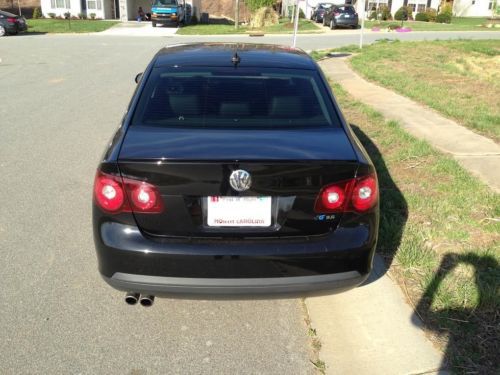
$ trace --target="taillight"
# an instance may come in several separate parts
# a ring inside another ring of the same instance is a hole
[[[363,212],[373,207],[376,203],[378,198],[377,183],[375,176],[366,176],[358,179],[352,193],[351,203],[355,210]]]
[[[153,185],[142,181],[138,181],[126,178],[123,179],[126,189],[133,211],[144,213],[158,213],[163,211],[163,203],[158,189]]]
[[[7,17],[7,22],[10,23],[16,23],[17,21],[17,19],[15,18],[9,17],[8,19]]]
[[[340,13],[336,12],[334,14],[335,18],[336,17],[340,16]]]
[[[121,210],[125,203],[125,193],[121,182],[121,178],[117,176],[105,174],[101,172],[98,172],[95,178],[94,187],[94,197],[97,204],[104,210],[108,212],[117,212]]]
[[[163,211],[163,203],[159,191],[155,186],[145,182],[108,174],[98,171],[94,183],[94,195],[95,201],[100,208],[107,212],[113,213],[128,212],[132,211],[142,213],[158,213]]]
[[[359,177],[355,179],[350,179],[326,186],[321,191],[315,202],[315,212],[320,213],[329,213],[351,211],[365,212],[376,205],[378,196],[376,175],[368,175],[370,176]]]

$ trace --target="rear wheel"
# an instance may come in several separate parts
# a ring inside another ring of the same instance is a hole
[[[333,20],[333,18],[330,22],[330,29],[332,29],[332,30],[336,28],[336,26]]]
[[[1,25],[0,26],[0,37],[3,36],[7,35],[6,34],[6,31],[4,27]]]

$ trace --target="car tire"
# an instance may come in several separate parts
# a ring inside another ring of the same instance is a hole
[[[6,34],[6,31],[4,27],[1,25],[0,26],[0,37],[3,36],[7,35]]]
[[[152,22],[152,27],[156,27],[156,22]]]
[[[323,21],[322,22],[323,26],[326,26],[326,19],[327,18],[323,17]]]
[[[330,29],[332,30],[336,28],[336,25],[334,23],[333,18],[330,22]]]

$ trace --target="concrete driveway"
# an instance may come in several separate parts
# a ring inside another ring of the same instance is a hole
[[[102,35],[106,36],[110,35],[115,36],[128,36],[137,37],[160,36],[162,37],[175,35],[178,29],[177,27],[170,25],[162,25],[158,24],[157,27],[153,28],[151,22],[144,22],[130,21],[128,22],[122,22],[100,33]]]

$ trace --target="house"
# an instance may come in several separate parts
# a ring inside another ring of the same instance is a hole
[[[443,1],[439,0],[365,0],[365,9],[368,13],[372,9],[376,9],[380,6],[385,5],[389,8],[393,16],[400,7],[405,6],[412,6],[414,14],[425,11],[428,8],[438,9]],[[452,2],[453,15],[463,17],[483,17],[492,15],[492,9],[494,5],[494,0],[456,0]],[[318,3],[329,3],[340,4],[342,3],[351,4],[358,9],[358,4],[357,0],[299,0],[299,7],[309,19],[313,9]],[[296,0],[283,0],[283,13],[285,16],[287,7],[296,5]]]
[[[484,16],[488,17],[493,15],[494,0],[455,0],[453,4],[453,15],[461,17],[477,17],[479,16],[484,17]]]
[[[42,12],[46,17],[49,13],[53,13],[57,16],[64,16],[65,12],[70,12],[73,16],[85,15],[89,18],[93,16],[99,19],[118,19],[124,21],[135,20],[137,16],[137,11],[140,6],[146,12],[150,12],[152,4],[152,0],[41,0],[41,6]],[[194,11],[198,12],[200,0],[186,0],[186,2],[192,5]]]

